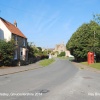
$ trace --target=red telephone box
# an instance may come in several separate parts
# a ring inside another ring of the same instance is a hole
[[[88,58],[88,64],[94,63],[94,53],[92,52],[88,52],[88,56],[87,54]]]

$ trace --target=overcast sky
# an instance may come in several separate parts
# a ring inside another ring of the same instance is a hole
[[[54,48],[55,45],[63,42],[66,44],[68,40],[69,40],[71,36],[77,29],[80,26],[84,23],[88,23],[89,21],[93,19],[93,14],[100,14],[100,0],[0,0],[0,17],[1,17],[12,23],[16,20],[17,22],[18,27],[25,35],[28,39],[29,42],[32,42],[37,46],[48,48]]]

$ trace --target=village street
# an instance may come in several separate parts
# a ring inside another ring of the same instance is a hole
[[[100,100],[100,73],[95,72],[85,69],[81,69],[74,65],[69,61],[68,60],[56,59],[56,61],[50,65],[46,67],[38,68],[39,69],[25,71],[18,73],[11,74],[0,76],[0,100]]]

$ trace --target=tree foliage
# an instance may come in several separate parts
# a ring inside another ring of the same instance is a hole
[[[28,58],[30,58],[34,57],[34,52],[33,45],[30,41],[30,43],[28,43]]]
[[[81,60],[82,61],[87,59],[87,55],[88,51],[95,52],[97,56],[97,57],[99,61],[100,53],[100,28],[99,24],[94,21],[90,21],[90,23],[85,23],[80,26],[72,36],[68,42],[66,46],[67,48],[68,49],[69,49],[72,55],[74,55],[77,60]]]
[[[97,15],[93,15],[93,20],[99,24],[100,24],[100,14],[95,14]]]
[[[4,40],[0,40],[0,60],[2,61],[2,65],[5,66],[9,66],[13,63],[12,62],[14,55],[14,49],[15,51],[14,43],[16,43],[12,40],[7,42]]]
[[[30,63],[35,62],[41,59],[48,58],[48,52],[49,51],[45,50],[43,52],[41,47],[37,47],[34,45],[32,45],[34,44],[30,42],[29,44],[28,42],[28,58]]]

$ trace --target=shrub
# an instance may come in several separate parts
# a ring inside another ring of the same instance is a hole
[[[65,56],[65,52],[61,52],[58,56],[59,57]]]
[[[12,63],[14,52],[15,48],[14,45],[14,41],[12,40],[7,42],[3,40],[0,40],[0,59],[2,62],[3,67],[4,66],[7,65],[5,66],[10,66]]]

